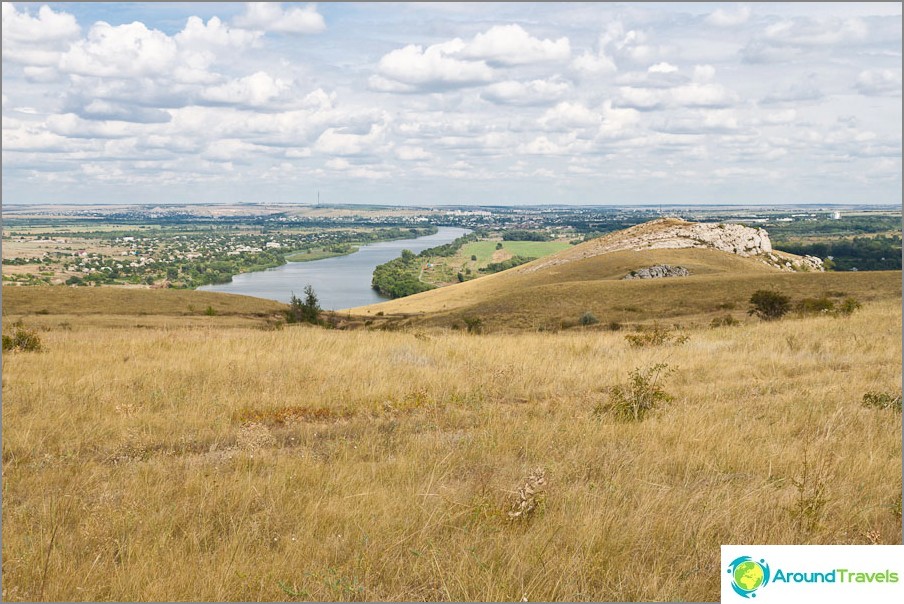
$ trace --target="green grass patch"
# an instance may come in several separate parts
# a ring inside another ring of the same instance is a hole
[[[568,242],[561,241],[538,242],[534,241],[503,241],[502,249],[514,256],[521,256],[539,258],[552,254],[571,247]],[[464,245],[458,257],[469,263],[472,255],[477,256],[477,261],[472,264],[478,268],[482,268],[492,261],[492,257],[496,250],[497,241],[481,241]]]
[[[290,262],[309,262],[334,257],[348,255],[357,252],[359,248],[355,244],[342,251],[337,251],[321,248],[289,254],[285,256],[286,260]]]

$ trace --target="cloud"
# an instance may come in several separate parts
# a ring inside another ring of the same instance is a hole
[[[486,60],[488,63],[509,66],[516,65],[533,64],[546,61],[563,61],[570,57],[570,43],[568,37],[562,37],[554,41],[549,39],[540,40],[531,36],[520,26],[515,24],[500,26],[494,26],[484,33],[477,34],[474,39],[460,50],[459,54],[465,58]]]
[[[547,80],[534,80],[527,82],[508,80],[488,86],[481,94],[481,97],[494,103],[506,105],[537,105],[548,104],[562,98],[568,91],[570,87],[567,83],[561,81]]]
[[[168,112],[159,109],[111,102],[99,99],[95,99],[80,109],[79,116],[94,120],[112,120],[142,123],[167,123],[173,118]]]
[[[298,8],[283,9],[281,3],[261,2],[251,2],[246,4],[246,11],[235,19],[234,23],[242,28],[284,33],[301,34],[310,34],[319,33],[325,30],[326,26],[323,16],[318,13],[316,4],[311,4]]]
[[[602,121],[601,113],[592,110],[580,103],[563,102],[547,110],[537,122],[546,129],[561,131],[566,131],[577,128],[597,127]]]
[[[315,144],[315,150],[321,153],[343,156],[358,155],[374,151],[376,147],[383,139],[386,130],[385,126],[378,124],[373,124],[367,134],[362,135],[349,133],[341,128],[329,128],[320,135]]]
[[[253,107],[263,107],[275,100],[290,88],[291,83],[271,76],[266,72],[260,71],[251,75],[233,80],[222,85],[207,88],[201,92],[201,98],[212,103],[243,105]]]
[[[678,67],[677,67],[666,62],[663,62],[650,66],[647,71],[650,73],[673,73],[678,71]]]
[[[762,104],[799,103],[806,102],[819,101],[825,98],[825,94],[818,88],[812,77],[793,84],[790,86],[779,90],[774,89],[765,96],[761,101]]]
[[[206,24],[202,19],[196,16],[190,16],[187,21],[182,31],[175,35],[175,41],[181,47],[187,49],[212,49],[233,47],[234,48],[245,48],[257,42],[262,34],[258,31],[251,31],[226,25],[216,16],[210,18]]]
[[[832,18],[818,19],[804,18],[786,19],[773,23],[752,38],[741,52],[742,60],[751,63],[769,63],[790,61],[818,51],[828,51],[841,48],[846,45],[860,44],[869,41],[870,31],[865,20],[855,17],[849,18]]]
[[[491,82],[495,76],[492,66],[507,67],[566,60],[570,55],[570,45],[567,36],[554,40],[534,38],[518,25],[492,26],[488,31],[477,34],[470,42],[457,38],[425,47],[412,44],[385,54],[377,65],[377,72],[368,79],[369,88],[376,91],[401,93],[473,86]],[[503,99],[503,95],[494,95],[491,91],[490,98]]]
[[[900,70],[896,71],[888,69],[867,69],[859,73],[856,81],[855,88],[862,94],[866,96],[901,96],[902,92],[902,79]]]
[[[668,67],[641,74],[630,74],[622,81],[631,85],[619,87],[616,101],[619,106],[645,110],[655,110],[673,107],[723,108],[733,104],[739,100],[737,95],[720,84],[711,82],[715,76],[715,69],[710,65],[698,65],[694,67],[692,80],[682,75]]]
[[[141,22],[115,26],[102,21],[93,25],[89,31],[87,38],[77,42],[61,57],[59,65],[64,72],[85,76],[104,77],[134,77],[159,75],[173,68],[178,54],[178,47],[174,40],[162,32],[149,29]]]
[[[78,38],[82,31],[73,15],[62,12],[57,12],[45,5],[40,7],[36,17],[32,17],[25,8],[21,13],[12,3],[2,2],[2,50],[3,60],[29,65],[40,66],[54,65],[59,59],[60,53],[67,47],[69,42]]]
[[[719,27],[735,27],[743,24],[747,22],[751,14],[751,9],[745,5],[740,5],[733,11],[719,8],[705,18],[705,23]]]
[[[433,154],[428,152],[419,146],[412,146],[404,145],[406,146],[401,146],[395,149],[396,156],[403,161],[415,161],[428,160],[433,158]]]
[[[470,61],[454,58],[466,46],[459,38],[445,43],[437,44],[424,48],[418,45],[410,45],[392,51],[381,58],[377,67],[379,75],[369,80],[372,89],[384,92],[407,92],[419,88],[472,86],[488,82],[493,79],[493,70],[483,61]]]

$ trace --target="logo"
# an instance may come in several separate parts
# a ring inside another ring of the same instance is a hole
[[[732,576],[732,588],[739,595],[745,598],[751,598],[756,597],[755,592],[769,583],[770,577],[770,572],[769,565],[762,559],[758,562],[747,556],[741,556],[732,561],[726,571]]]

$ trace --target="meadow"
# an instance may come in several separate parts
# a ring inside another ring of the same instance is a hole
[[[603,330],[473,335],[440,328],[341,331],[273,323],[281,305],[202,292],[49,288],[29,300],[4,288],[4,334],[20,321],[40,335],[44,351],[3,354],[3,600],[717,600],[720,543],[901,543],[901,414],[863,405],[865,393],[901,391],[901,297],[872,299],[850,317],[796,317],[729,327],[684,329],[685,343],[633,347],[623,333]],[[667,396],[642,422],[621,422],[607,409],[613,387],[627,382],[632,370],[668,364],[658,383]],[[213,316],[186,310],[216,307]],[[111,297],[93,303],[93,292]]]
[[[471,263],[463,265],[480,268],[493,261],[496,250],[497,243],[502,243],[503,260],[513,256],[518,256],[538,258],[549,255],[571,247],[567,241],[480,241],[467,244],[463,246],[457,257],[464,262]],[[478,256],[476,261],[470,261],[471,255]]]

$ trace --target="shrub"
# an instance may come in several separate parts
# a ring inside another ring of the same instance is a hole
[[[862,400],[863,406],[881,409],[892,409],[898,412],[902,412],[902,395],[899,393],[880,392],[873,391],[865,393]]]
[[[664,391],[659,382],[663,378],[672,372],[667,364],[660,363],[644,368],[640,367],[636,368],[629,373],[630,379],[628,383],[614,386],[610,391],[609,398],[606,404],[599,405],[593,410],[596,416],[608,411],[619,421],[642,421],[648,413],[652,411],[661,403],[669,402],[673,398]]]
[[[599,319],[591,312],[585,312],[580,318],[579,322],[583,326],[587,326],[597,324],[599,323]]]
[[[475,317],[463,317],[462,319],[469,333],[482,333],[482,319]]]
[[[503,248],[503,243],[499,242],[496,245],[495,249],[498,250],[504,249]]]
[[[619,331],[622,327],[621,323],[618,322],[613,320],[608,323],[607,328],[611,331]]]
[[[790,298],[787,296],[772,290],[758,290],[750,297],[750,302],[754,307],[748,311],[748,314],[755,315],[764,320],[775,320],[780,318],[786,314],[790,309]]]
[[[43,350],[43,346],[39,336],[35,332],[22,327],[17,327],[13,335],[2,335],[2,351],[32,351],[34,352]]]
[[[471,255],[471,261],[477,261],[477,256],[475,255]]]
[[[542,511],[545,502],[546,488],[546,477],[544,468],[537,468],[530,473],[522,486],[518,488],[507,515],[510,521],[529,521],[537,511]]]
[[[827,314],[835,310],[835,305],[833,301],[824,295],[822,298],[805,298],[797,302],[794,309],[801,314]]]
[[[655,346],[667,344],[679,345],[685,343],[690,338],[686,335],[678,335],[671,333],[668,328],[655,323],[653,326],[635,334],[629,334],[625,336],[626,341],[633,347]]]
[[[215,316],[217,315],[217,311],[210,305],[206,308],[205,313],[205,315],[210,316]]]
[[[714,318],[709,325],[713,328],[724,326],[731,326],[738,325],[740,322],[731,315],[727,314],[723,316]]]
[[[861,307],[861,303],[856,299],[852,297],[847,297],[837,306],[835,312],[836,316],[850,316],[855,311]]]

